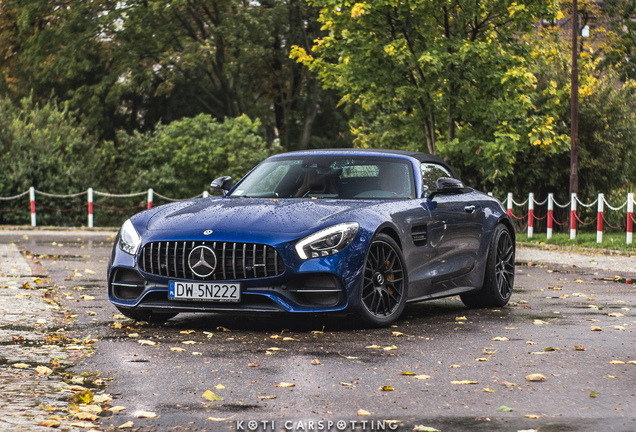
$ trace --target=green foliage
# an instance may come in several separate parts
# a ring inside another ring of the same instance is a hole
[[[308,65],[320,75],[325,85],[338,89],[342,94],[341,102],[352,115],[352,129],[358,146],[404,148],[422,150],[448,157],[464,170],[486,178],[509,175],[517,149],[533,145],[549,148],[564,146],[566,136],[553,134],[555,117],[534,109],[536,79],[529,69],[529,45],[515,35],[527,33],[538,19],[556,14],[556,7],[550,2],[511,2],[495,0],[477,2],[429,0],[401,3],[390,0],[342,4],[327,0],[318,0],[314,3],[321,7],[321,23],[329,35],[316,40],[311,54],[301,46],[291,53],[300,62]]]
[[[72,194],[87,190],[94,178],[89,163],[93,145],[92,141],[65,107],[59,107],[54,101],[41,105],[26,97],[18,107],[5,98],[0,100],[0,170],[3,174],[0,178],[0,195],[5,197],[18,195],[33,186],[37,190],[55,194]],[[30,223],[29,195],[18,200],[0,201],[0,223],[25,225]],[[77,224],[81,213],[75,212],[62,216],[61,212],[49,210],[38,216],[38,223],[47,224]],[[58,200],[36,194],[37,205],[52,208],[70,208],[83,205],[86,200],[74,200],[70,206],[67,202],[61,205]]]
[[[163,195],[173,198],[189,198],[209,189],[210,181],[222,175],[230,175],[236,181],[262,160],[271,154],[265,142],[258,134],[259,121],[252,121],[246,116],[226,119],[223,123],[216,122],[211,116],[202,114],[192,118],[184,118],[166,125],[158,125],[154,132],[128,134],[120,132],[116,143],[108,143],[103,154],[104,158],[111,157],[110,163],[105,163],[103,177],[109,176],[109,172],[116,174],[112,180],[114,188],[108,188],[110,192],[125,191],[143,191],[151,187]],[[114,166],[119,167],[115,172]]]

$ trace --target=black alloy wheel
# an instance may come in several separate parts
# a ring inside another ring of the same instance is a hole
[[[461,299],[466,306],[475,308],[482,307],[501,307],[506,305],[510,299],[512,295],[514,285],[515,267],[515,245],[509,229],[504,224],[499,224],[494,230],[488,254],[484,282],[482,289],[478,292],[459,295]]]
[[[384,234],[379,234],[372,242],[367,253],[364,269],[361,296],[360,314],[364,321],[373,326],[385,326],[390,324],[398,318],[405,307],[407,287],[407,275],[403,257],[399,247],[392,238]]]

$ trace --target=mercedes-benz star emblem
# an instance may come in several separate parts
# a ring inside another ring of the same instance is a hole
[[[199,277],[206,277],[211,275],[215,270],[217,263],[216,255],[212,249],[206,246],[201,245],[194,248],[190,253],[188,259],[188,263],[190,268],[195,275]]]

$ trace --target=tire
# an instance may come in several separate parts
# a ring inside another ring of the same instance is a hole
[[[492,236],[487,259],[486,269],[483,288],[478,292],[459,295],[461,299],[466,306],[471,308],[494,307],[501,307],[506,305],[510,299],[513,291],[515,270],[515,245],[509,229],[504,224],[499,224],[495,229]]]
[[[156,313],[149,311],[136,310],[136,309],[121,307],[118,306],[117,309],[125,316],[136,321],[145,321],[151,323],[162,323],[178,315],[178,313],[172,313],[166,312],[160,313]]]
[[[406,302],[408,279],[405,263],[401,250],[392,238],[384,234],[378,234],[371,242],[365,260],[360,299],[359,316],[367,324],[374,327],[388,326],[399,318],[404,309]]]

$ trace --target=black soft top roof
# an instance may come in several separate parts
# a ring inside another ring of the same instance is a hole
[[[390,154],[412,157],[423,163],[435,163],[443,166],[449,170],[453,177],[459,179],[454,169],[446,162],[441,158],[435,155],[413,151],[389,149],[370,149],[348,148],[334,148],[332,149],[322,149],[304,150],[296,152],[292,152],[287,154],[300,153],[327,153],[331,152],[346,153],[367,153]]]

